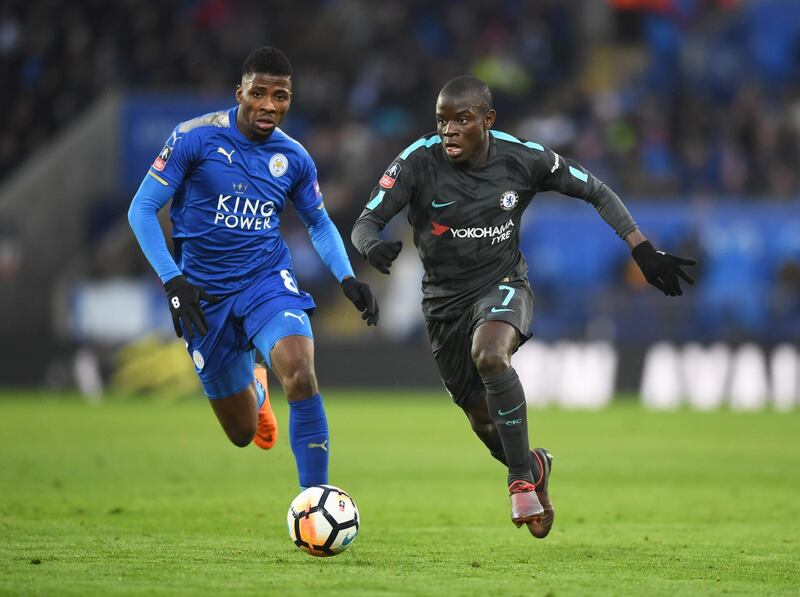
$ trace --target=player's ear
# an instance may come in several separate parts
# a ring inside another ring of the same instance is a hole
[[[484,116],[484,120],[483,125],[484,130],[490,130],[494,124],[496,117],[496,112],[494,109],[490,109]]]
[[[241,104],[243,99],[243,90],[241,84],[237,84],[236,88],[235,93],[236,100],[238,104]]]

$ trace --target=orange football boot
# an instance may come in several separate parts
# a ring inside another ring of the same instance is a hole
[[[270,403],[267,378],[267,372],[264,366],[257,364],[254,369],[254,374],[256,382],[264,389],[265,395],[264,401],[258,413],[258,421],[256,434],[253,441],[257,446],[265,450],[273,448],[277,440],[278,434],[278,426],[276,417]]]

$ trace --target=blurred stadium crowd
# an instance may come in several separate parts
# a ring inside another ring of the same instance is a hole
[[[371,2],[367,0],[305,0],[278,4],[246,0],[77,1],[66,4],[57,0],[5,0],[0,11],[0,183],[109,91],[186,92],[198,97],[232,97],[243,57],[255,46],[269,44],[282,48],[294,63],[294,102],[284,129],[304,143],[316,161],[327,207],[345,237],[377,179],[394,156],[417,137],[434,129],[433,107],[440,85],[453,76],[470,72],[486,80],[494,90],[498,129],[540,142],[576,159],[634,204],[661,206],[665,198],[677,210],[703,210],[708,204],[789,205],[797,200],[800,183],[797,172],[800,144],[800,4],[795,0],[507,0]],[[584,263],[593,285],[576,294],[577,281],[555,267],[533,280],[538,296],[538,333],[546,338],[617,336],[622,328],[654,337],[780,340],[800,330],[800,242],[778,241],[775,257],[766,249],[764,226],[709,237],[690,227],[669,239],[666,248],[700,257],[705,291],[665,310],[655,306],[656,294],[631,292],[645,287],[619,246],[609,270]],[[117,198],[102,197],[90,219],[87,252],[98,254],[88,277],[124,272],[151,275],[131,237],[121,264],[119,251],[110,258],[94,248],[113,222],[121,222],[134,188],[120,188]],[[311,248],[299,222],[288,219],[284,230],[305,287],[315,293],[338,292]],[[0,275],[10,282],[19,253],[13,221],[0,221]],[[406,283],[415,299],[418,271],[409,265]],[[609,234],[597,219],[590,234]],[[536,256],[546,249],[529,246]],[[763,245],[752,259],[754,243]]]
[[[613,0],[608,3],[552,0],[491,2],[484,0],[383,2],[378,5],[366,0],[317,0],[270,5],[250,0],[167,0],[156,2],[83,0],[65,5],[57,0],[7,0],[0,9],[0,49],[3,90],[0,103],[0,174],[5,174],[109,88],[164,90],[186,88],[201,94],[232,90],[242,58],[254,44],[267,42],[285,49],[296,67],[296,93],[290,129],[311,148],[327,186],[329,201],[356,202],[382,165],[406,142],[434,126],[432,110],[436,92],[454,74],[469,71],[487,80],[495,92],[500,128],[538,140],[578,159],[625,195],[650,196],[677,193],[690,197],[714,194],[790,197],[799,189],[794,166],[798,158],[800,4],[791,0]]]

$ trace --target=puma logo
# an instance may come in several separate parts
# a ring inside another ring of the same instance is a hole
[[[311,449],[315,448],[319,448],[326,452],[328,451],[327,444],[328,440],[327,439],[320,443],[315,443],[311,442],[308,444],[308,448]]]
[[[232,163],[232,156],[234,152],[235,154],[235,150],[231,150],[230,152],[226,152],[221,146],[217,148],[217,153],[221,153],[222,154],[228,159],[229,163],[233,164]]]
[[[293,317],[297,319],[303,324],[304,320],[305,314],[297,315],[293,313],[291,313],[287,311],[288,312],[284,312],[284,317]]]

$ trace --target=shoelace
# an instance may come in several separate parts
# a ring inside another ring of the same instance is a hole
[[[526,492],[535,491],[535,486],[527,481],[521,480],[517,480],[512,483],[509,487],[509,493],[512,494]]]

